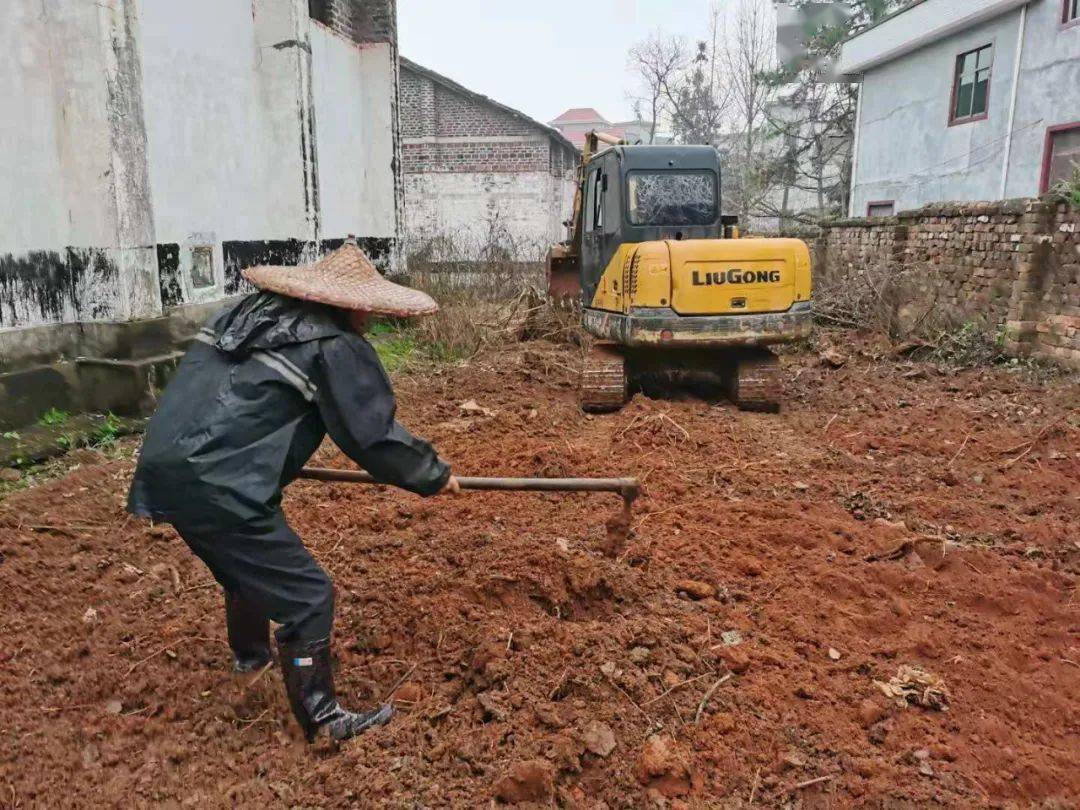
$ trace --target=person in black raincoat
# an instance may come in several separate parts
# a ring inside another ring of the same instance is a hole
[[[390,719],[390,704],[360,714],[344,710],[336,699],[329,656],[334,596],[331,581],[287,523],[281,507],[282,492],[328,434],[346,455],[381,481],[424,496],[459,490],[450,470],[429,444],[410,435],[395,419],[395,394],[374,350],[361,334],[370,314],[424,315],[438,308],[425,294],[383,280],[354,242],[307,268],[250,268],[244,275],[261,289],[213,318],[197,335],[148,426],[129,496],[130,512],[172,524],[225,590],[226,627],[237,671],[251,671],[272,664],[268,621],[281,625],[275,634],[289,703],[309,742],[321,733],[342,741]]]

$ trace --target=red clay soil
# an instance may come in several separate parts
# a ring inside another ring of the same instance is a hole
[[[126,517],[122,505],[133,462],[103,460],[0,502],[0,803],[4,806],[305,806],[471,807],[507,801],[570,807],[919,806],[1076,806],[1080,799],[1080,406],[1075,378],[1040,383],[1002,369],[946,375],[929,366],[876,358],[866,342],[840,370],[824,367],[812,353],[785,357],[789,403],[782,415],[742,414],[726,403],[636,398],[621,414],[589,418],[577,411],[569,373],[575,354],[538,342],[427,377],[399,380],[402,420],[437,444],[461,475],[638,475],[647,489],[634,508],[631,537],[615,560],[601,553],[618,496],[490,493],[427,501],[391,490],[304,482],[291,487],[285,505],[292,522],[336,581],[339,689],[348,705],[368,705],[395,690],[400,712],[391,724],[339,748],[304,745],[287,710],[276,671],[255,679],[230,675],[219,590],[173,532]],[[882,690],[907,666],[942,680],[939,692],[888,698]],[[322,463],[347,465],[329,448]],[[492,413],[458,407],[470,398]]]

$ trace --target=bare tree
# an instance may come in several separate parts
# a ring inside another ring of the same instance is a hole
[[[723,17],[718,6],[714,6],[710,14],[708,36],[698,41],[693,57],[682,72],[675,75],[665,88],[665,94],[675,140],[682,143],[714,145],[718,142],[730,101],[731,89],[729,84],[722,80],[725,42],[724,38]]]
[[[730,85],[731,101],[731,121],[736,134],[732,151],[735,161],[728,174],[736,181],[734,190],[740,217],[746,223],[760,200],[767,195],[769,136],[766,113],[776,94],[776,86],[769,76],[775,69],[775,21],[769,0],[737,0],[734,6],[732,31],[724,49],[724,74]]]
[[[842,43],[850,36],[902,6],[902,0],[845,0],[851,12],[844,21],[825,24],[816,30],[805,44],[807,57],[799,67],[776,70],[769,80],[783,92],[783,103],[771,106],[767,110],[770,126],[783,139],[784,149],[773,167],[784,189],[784,200],[773,215],[805,224],[815,224],[820,218],[847,212],[849,202],[857,85],[837,81],[830,66],[837,60]],[[792,191],[810,193],[816,200],[816,211],[795,215],[788,210],[787,198]],[[812,0],[787,0],[796,7],[813,6]]]
[[[685,70],[689,62],[684,42],[675,36],[667,37],[657,33],[632,48],[629,53],[630,68],[637,75],[639,82],[639,92],[630,96],[634,106],[635,115],[640,119],[647,114],[650,124],[649,143],[654,143],[658,126],[666,111],[668,88],[676,83],[676,77]]]

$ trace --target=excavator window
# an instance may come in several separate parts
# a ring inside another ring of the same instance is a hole
[[[627,183],[629,219],[632,225],[671,226],[701,226],[715,224],[717,217],[717,184],[715,172],[707,171],[633,171],[629,173]]]
[[[590,179],[589,199],[590,203],[589,231],[595,231],[602,230],[604,217],[604,202],[603,193],[605,189],[603,171],[598,167],[592,171]]]

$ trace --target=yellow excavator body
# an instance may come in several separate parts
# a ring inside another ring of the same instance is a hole
[[[628,397],[635,373],[704,372],[721,378],[735,402],[744,409],[778,410],[781,387],[777,357],[765,347],[807,337],[812,324],[812,280],[810,252],[803,240],[780,238],[740,238],[735,218],[720,214],[720,170],[718,153],[710,147],[664,146],[627,146],[595,133],[589,135],[579,177],[572,237],[548,254],[549,293],[556,299],[580,301],[584,330],[599,339],[582,372],[581,403],[587,411],[617,410]]]

